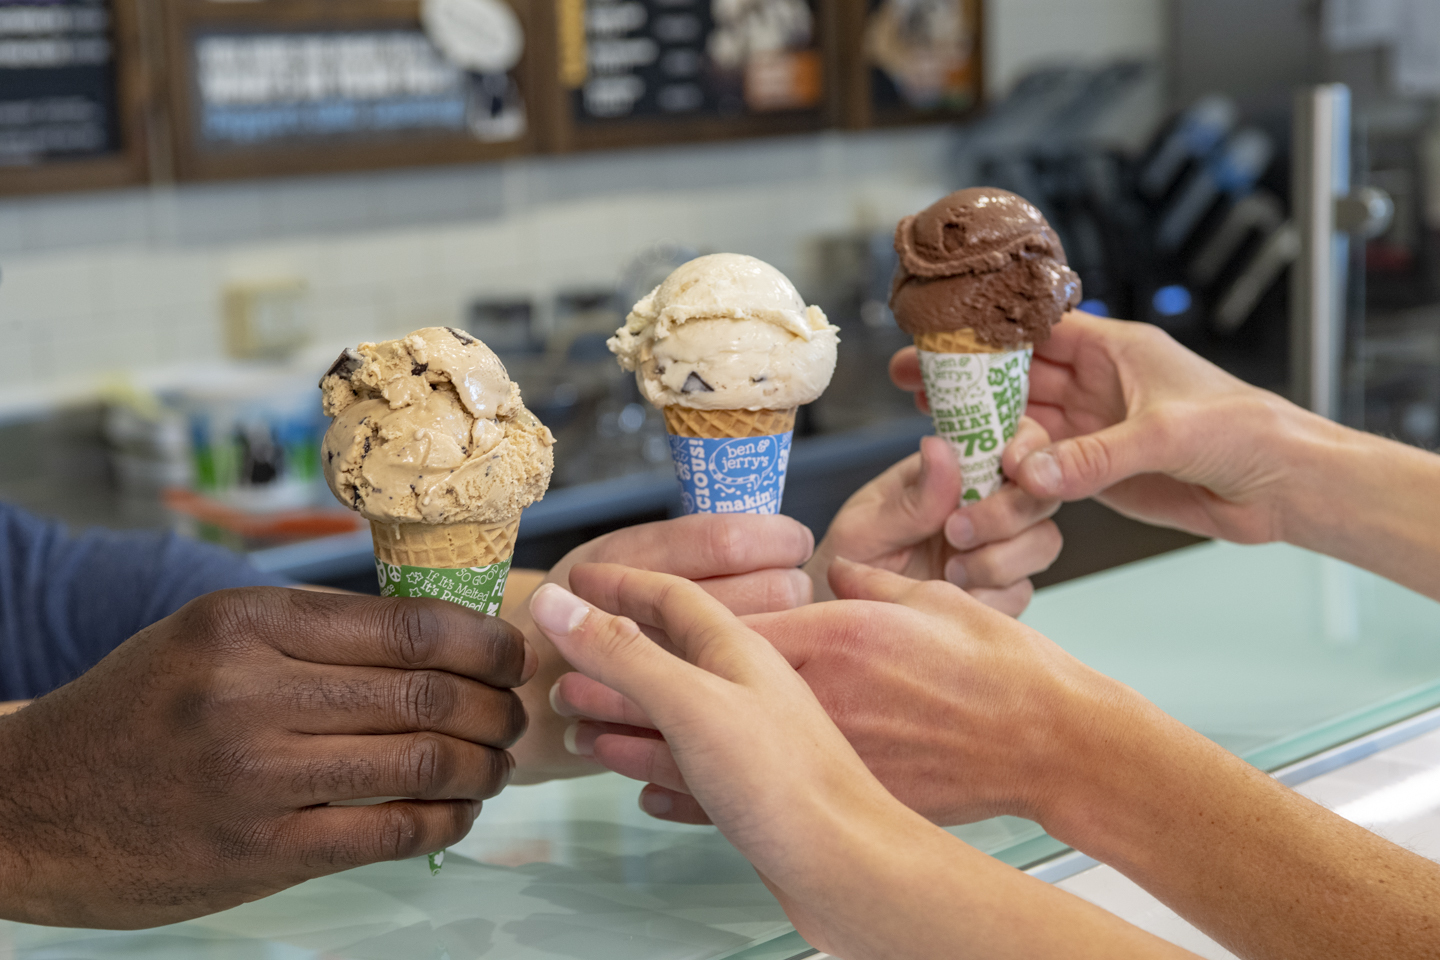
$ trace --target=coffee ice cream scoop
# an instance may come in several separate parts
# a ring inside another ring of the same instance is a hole
[[[954,192],[917,214],[901,219],[894,238],[899,264],[892,283],[890,305],[900,328],[914,335],[971,329],[980,343],[1003,350],[1048,339],[1050,327],[1081,301],[1080,279],[1069,267],[1058,237],[1038,209],[1017,195],[997,188],[979,187]]]
[[[479,340],[451,327],[429,327],[395,340],[361,345],[340,355],[320,383],[325,414],[335,417],[322,442],[322,464],[327,481],[335,496],[370,520],[385,523],[505,523],[544,494],[553,468],[553,435],[523,406],[518,386],[512,382],[499,358]]]
[[[635,371],[642,394],[657,407],[677,406],[705,410],[791,409],[816,400],[831,380],[836,362],[838,331],[817,306],[807,306],[793,285],[779,270],[752,256],[724,253],[699,257],[676,268],[665,281],[635,304],[625,323],[607,343],[625,369]]]

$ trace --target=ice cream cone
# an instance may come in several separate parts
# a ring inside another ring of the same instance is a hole
[[[962,502],[975,502],[995,492],[1002,485],[1001,458],[1005,444],[1014,436],[1028,397],[1028,377],[1032,348],[1027,342],[1009,350],[980,342],[970,327],[957,330],[916,333],[915,341],[920,353],[920,365],[937,434],[949,441],[959,459],[962,475]]]
[[[973,329],[966,328],[952,331],[926,332],[916,334],[914,339],[918,349],[934,353],[1005,353],[1004,348],[992,346],[979,341]]]
[[[519,517],[506,523],[390,524],[371,521],[372,535],[382,596],[433,597],[454,602],[493,616],[499,610],[514,550],[519,522]]]
[[[685,513],[778,513],[782,497],[796,410],[702,410],[671,405],[663,407],[675,470],[682,487],[682,507]]]
[[[375,555],[386,562],[398,565],[452,568],[486,566],[510,559],[514,550],[519,523],[517,519],[501,524],[469,523],[437,524],[386,524],[372,521],[371,526]]]
[[[663,408],[667,430],[672,436],[704,438],[741,438],[783,434],[793,432],[796,408],[781,410],[700,410],[672,405]]]

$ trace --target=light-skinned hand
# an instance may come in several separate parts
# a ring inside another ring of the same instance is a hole
[[[812,556],[815,540],[807,527],[788,517],[776,516],[698,514],[634,526],[604,535],[573,550],[549,571],[544,581],[568,587],[571,569],[584,562],[620,563],[637,568],[672,574],[694,581],[734,613],[745,614],[783,610],[811,602],[812,580],[798,567]],[[534,680],[519,691],[530,717],[530,730],[511,750],[517,761],[514,783],[520,784],[598,773],[603,768],[566,750],[563,737],[569,721],[553,712],[547,693],[560,675],[571,669],[532,621],[527,606],[506,606],[506,614],[523,632],[539,655],[540,667]]]
[[[1176,343],[1167,333],[1152,325],[1104,319],[1072,311],[1052,329],[1051,338],[1035,347],[1027,415],[1039,422],[1055,443],[1025,448],[1010,474],[1031,496],[1075,500],[1093,497],[1132,519],[1243,543],[1259,543],[1283,538],[1285,465],[1278,459],[1280,435],[1303,428],[1310,415],[1272,393],[1250,386]],[[907,347],[891,359],[891,377],[901,388],[917,392],[917,405],[925,404],[916,351]]]
[[[1440,600],[1440,511],[1434,510],[1434,491],[1440,482],[1440,456],[1334,423],[1269,392],[1250,386],[1181,346],[1158,328],[1071,312],[1035,350],[1028,411],[1056,441],[1048,446],[1026,449],[1007,472],[1031,497],[1074,500],[1092,496],[1131,518],[1241,543],[1284,541],[1356,564]],[[891,376],[925,405],[916,355],[910,348],[892,358]]]
[[[998,863],[923,820],[885,791],[828,717],[817,698],[771,643],[698,587],[678,578],[609,565],[582,565],[570,573],[575,595],[553,585],[542,586],[531,599],[532,616],[561,652],[592,683],[603,685],[659,727],[674,780],[691,792],[687,798],[749,859],[805,939],[821,950],[856,960],[900,956],[916,958],[1175,957],[1190,956],[1041,881]],[[872,568],[873,590],[902,597],[905,606],[876,603],[820,604],[795,613],[849,606],[894,613],[924,619],[924,608],[952,605],[1013,624],[949,584],[921,583]],[[649,639],[641,624],[668,638],[674,653]],[[998,746],[977,753],[1000,754]]]
[[[513,688],[533,674],[537,662],[518,630],[503,622],[438,600],[390,600],[252,587],[207,594],[131,638],[81,677],[0,721],[0,917],[31,923],[128,928],[172,923],[252,901],[308,879],[376,861],[410,858],[463,839],[480,809],[509,779],[513,760],[505,750],[525,729],[525,713]],[[418,798],[369,806],[325,806],[332,802],[391,796]]]
[[[1061,501],[1036,498],[1013,483],[1006,483],[997,493],[976,504],[958,507],[962,486],[960,468],[952,448],[940,437],[925,437],[918,452],[896,464],[853,494],[835,517],[806,569],[814,580],[816,600],[834,599],[826,580],[831,562],[838,557],[896,572],[917,580],[942,579],[964,588],[983,603],[1016,617],[1028,604],[1034,589],[1029,577],[1050,567],[1060,552],[1063,537],[1051,518]],[[1045,447],[1050,439],[1036,422],[1023,417],[1002,466],[1008,470],[1019,464],[1020,452]]]
[[[768,639],[799,674],[870,770],[899,800],[937,824],[958,824],[1005,813],[1038,819],[1045,815],[1045,801],[1085,754],[1076,740],[1089,732],[1099,704],[1114,705],[1137,695],[1080,663],[1038,632],[984,605],[953,586],[937,581],[920,582],[840,559],[830,569],[833,591],[846,602],[816,604],[786,612],[745,617],[745,625]],[[642,795],[642,806],[655,817],[703,823],[666,743],[637,704],[590,677],[573,672],[560,678],[551,696],[558,712],[581,719],[570,735],[571,746],[615,771],[651,784]]]

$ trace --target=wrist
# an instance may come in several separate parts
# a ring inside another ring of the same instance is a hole
[[[28,819],[14,792],[24,782],[19,765],[22,761],[14,753],[15,722],[14,717],[0,717],[0,919],[21,922],[37,922],[26,902],[26,878],[29,873],[28,853],[33,849],[35,838],[27,837],[23,825]]]
[[[1373,438],[1366,434],[1350,430],[1307,410],[1287,403],[1288,408],[1273,436],[1263,441],[1273,443],[1285,476],[1285,484],[1278,502],[1280,540],[1307,548],[1330,537],[1329,529],[1346,514],[1363,505],[1368,485],[1366,478],[1353,476],[1349,464],[1364,460],[1363,447]],[[1347,509],[1336,510],[1342,503]]]
[[[1033,785],[1029,807],[1016,812],[1041,824],[1052,837],[1100,858],[1096,851],[1110,853],[1130,830],[1115,817],[1119,811],[1133,809],[1131,793],[1153,790],[1156,771],[1165,766],[1169,741],[1190,732],[1126,685],[1084,667],[1082,675],[1065,684],[1066,707],[1053,715],[1046,741],[1048,749],[1025,773]]]
[[[904,943],[906,928],[913,924],[916,899],[943,871],[965,861],[967,854],[990,860],[894,799],[876,783],[875,796],[857,804],[813,810],[801,819],[812,841],[798,844],[794,859],[801,869],[782,879],[774,876],[790,901],[821,926],[801,931],[810,942],[830,952],[861,958],[893,955],[897,943]]]
[[[1248,765],[1173,718],[1126,686],[1109,680],[1112,687],[1102,704],[1094,705],[1088,721],[1074,724],[1072,735],[1056,754],[1061,759],[1048,796],[1034,817],[1054,838],[1133,877],[1151,873],[1151,859],[1164,857],[1166,845],[1155,840],[1192,826],[1191,820],[1211,809],[1207,796],[1231,766],[1254,773]]]
[[[1401,443],[1336,424],[1302,410],[1288,439],[1288,471],[1292,479],[1282,524],[1284,541],[1352,563],[1431,597],[1440,598],[1440,571],[1434,560],[1440,553],[1440,521],[1434,509],[1434,491],[1440,487],[1440,457]]]

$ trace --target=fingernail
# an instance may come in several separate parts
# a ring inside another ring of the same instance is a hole
[[[669,813],[673,807],[673,802],[670,796],[659,791],[642,791],[640,798],[640,803],[643,810],[653,816],[661,816]]]
[[[1061,489],[1063,478],[1060,466],[1053,454],[1045,451],[1038,451],[1025,460],[1033,487],[1037,488],[1036,492],[1050,496],[1058,495]]]
[[[530,602],[531,615],[539,627],[551,636],[568,636],[586,619],[590,610],[589,605],[569,591],[555,584],[544,584],[536,591]]]
[[[975,537],[975,529],[972,521],[966,511],[962,510],[951,515],[946,525],[946,534],[950,544],[958,549],[965,549],[971,545]]]
[[[968,583],[968,572],[958,557],[952,557],[945,565],[945,579],[952,584],[963,589]]]
[[[573,755],[582,756],[593,756],[593,742],[588,740],[582,743],[579,738],[580,724],[574,723],[566,728],[563,734],[563,743],[566,751]]]
[[[560,684],[558,680],[550,689],[548,695],[548,700],[553,712],[559,715],[563,716],[559,701]]]
[[[538,669],[538,654],[531,643],[527,641],[524,644],[524,656],[522,670],[522,676],[526,682],[535,674]]]

